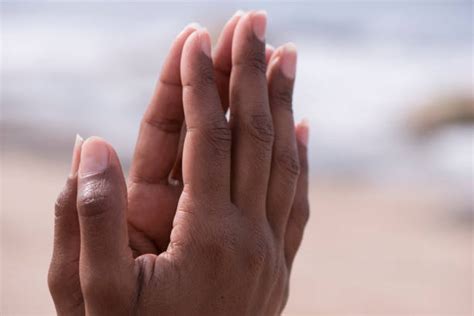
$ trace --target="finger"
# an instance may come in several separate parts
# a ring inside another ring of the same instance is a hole
[[[270,60],[275,50],[274,47],[269,44],[266,44],[265,52],[265,56],[266,64],[269,65]]]
[[[84,315],[84,307],[82,294],[80,285],[79,272],[80,236],[78,219],[76,207],[77,181],[77,170],[79,162],[82,143],[82,138],[77,135],[75,145],[73,151],[71,173],[64,188],[56,202],[55,209],[55,221],[53,253],[48,275],[48,284],[56,309],[58,315]]]
[[[293,261],[301,243],[305,226],[308,220],[309,216],[308,185],[308,161],[307,148],[309,132],[309,125],[304,121],[296,127],[297,144],[299,160],[301,171],[298,180],[297,187],[293,204],[286,228],[285,239],[285,255],[287,263],[287,267],[291,269]]]
[[[235,31],[232,52],[232,70],[230,86],[231,110],[231,116],[230,120],[233,138],[232,151],[232,172],[233,176],[232,191],[232,201],[242,209],[254,214],[259,210],[260,215],[264,215],[266,195],[270,170],[273,140],[273,126],[268,101],[267,83],[265,73],[266,69],[265,56],[265,45],[264,41],[266,24],[266,13],[262,11],[247,13],[240,20]]]
[[[181,74],[183,82],[183,100],[187,132],[183,152],[183,173],[184,189],[187,193],[191,193],[198,197],[209,199],[216,198],[228,198],[230,181],[230,153],[231,135],[221,105],[215,81],[213,65],[210,56],[210,38],[207,30],[200,30],[190,35],[185,44],[181,64]]]
[[[269,83],[269,98],[273,121],[275,137],[273,148],[271,171],[269,185],[267,201],[267,217],[271,226],[279,239],[283,241],[284,233],[289,213],[292,205],[300,168],[298,158],[292,107],[292,98],[296,67],[296,49],[294,45],[290,43],[279,48],[276,53],[277,57],[272,58],[268,73]]]
[[[82,146],[81,159],[78,175],[78,185],[77,206],[79,219],[81,239],[80,260],[80,273],[82,290],[86,304],[86,310],[88,314],[121,314],[126,309],[127,299],[133,291],[133,257],[128,242],[125,214],[127,203],[126,187],[119,161],[115,152],[111,146],[101,139],[93,137],[86,140]]]
[[[229,83],[232,66],[232,43],[235,29],[240,18],[244,15],[244,11],[238,10],[228,21],[222,30],[213,53],[213,61],[214,65],[216,82],[218,89],[222,105],[225,111],[227,111],[229,104]]]
[[[178,151],[177,157],[172,171],[170,175],[170,178],[171,184],[176,185],[183,183],[182,170],[182,160],[184,143],[186,136],[186,124],[183,124],[180,137]]]
[[[182,89],[180,75],[180,61],[184,42],[191,33],[195,32],[198,26],[194,24],[190,24],[177,36],[164,63],[156,88],[151,101],[143,117],[141,124],[130,173],[130,179],[134,182],[143,182],[151,184],[159,183],[168,184],[168,177],[175,163],[179,146],[180,134],[184,118],[182,107]]]
[[[229,83],[232,66],[232,44],[235,28],[238,22],[245,12],[239,9],[229,20],[224,27],[218,39],[216,47],[213,51],[213,60],[215,71],[216,82],[220,97],[222,106],[225,113],[228,109],[229,105]],[[184,134],[182,132],[180,143],[180,148],[178,152],[178,157],[172,173],[172,178],[177,180],[179,184],[182,180],[181,171],[182,163],[182,149],[184,141]],[[274,50],[274,49],[271,45],[267,45],[265,53],[267,64]]]

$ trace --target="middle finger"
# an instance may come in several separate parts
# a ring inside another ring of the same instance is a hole
[[[230,85],[231,123],[233,141],[232,154],[232,200],[241,209],[265,215],[265,202],[270,171],[273,140],[273,125],[269,106],[266,76],[265,43],[266,15],[265,11],[249,12],[241,18],[235,31],[232,50],[232,69]]]

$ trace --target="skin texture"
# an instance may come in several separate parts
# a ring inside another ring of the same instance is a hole
[[[276,49],[265,47],[264,36],[266,17],[263,12],[251,12],[233,16],[223,29],[211,59],[210,37],[206,30],[191,25],[178,35],[165,62],[153,97],[143,118],[128,182],[124,178],[118,157],[111,145],[96,136],[75,144],[71,173],[56,203],[54,249],[48,279],[49,286],[58,315],[273,315],[281,312],[287,302],[290,271],[309,215],[307,150],[308,126],[304,123],[294,126],[291,101],[295,72],[296,52],[291,43]],[[225,112],[230,107],[230,121],[225,120]]]

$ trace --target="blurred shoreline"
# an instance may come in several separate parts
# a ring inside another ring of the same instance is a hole
[[[344,153],[333,149],[325,153],[326,148],[322,145],[312,145],[309,152],[310,156],[310,174],[315,178],[339,179],[343,181],[360,181],[382,185],[400,184],[425,185],[433,184],[433,180],[444,180],[433,186],[449,188],[467,195],[474,180],[474,162],[469,157],[473,157],[474,149],[468,144],[474,135],[473,126],[461,127],[457,130],[456,126],[446,132],[441,133],[432,140],[428,139],[419,144],[416,139],[405,139],[403,143],[398,145],[391,149],[393,155],[390,159],[385,160],[387,153],[380,157],[380,148],[370,155],[353,155],[350,160],[344,159]],[[3,152],[23,153],[46,161],[61,162],[68,161],[77,131],[63,124],[44,124],[40,126],[24,122],[6,121],[0,120],[0,139]],[[125,171],[130,167],[134,145],[134,141],[124,147],[106,138],[116,149]],[[433,159],[441,154],[447,155],[446,149],[464,148],[461,152],[454,151],[449,158],[444,158],[443,167],[433,165]],[[455,157],[462,158],[458,155],[465,155],[464,159],[458,160],[458,166],[451,165],[451,170],[445,165]],[[443,148],[447,141],[452,143],[453,137],[462,140],[453,147]],[[402,160],[406,160],[409,164],[397,162],[398,157]],[[320,137],[313,130],[311,138]],[[441,141],[437,137],[442,139],[445,134],[451,137]],[[133,136],[137,133],[138,125],[135,131],[129,131]],[[78,133],[83,137],[93,136]]]

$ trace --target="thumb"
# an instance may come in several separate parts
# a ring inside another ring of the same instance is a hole
[[[134,283],[130,279],[133,266],[133,257],[129,247],[125,214],[127,206],[126,185],[118,158],[112,147],[100,138],[93,137],[86,140],[82,147],[80,164],[78,174],[78,185],[77,206],[81,238],[80,261],[80,271],[81,285],[86,304],[86,311],[100,314],[104,308],[109,312],[117,309],[124,310],[125,306],[118,306],[117,302],[126,302],[127,290]],[[106,302],[114,303],[110,307]]]

